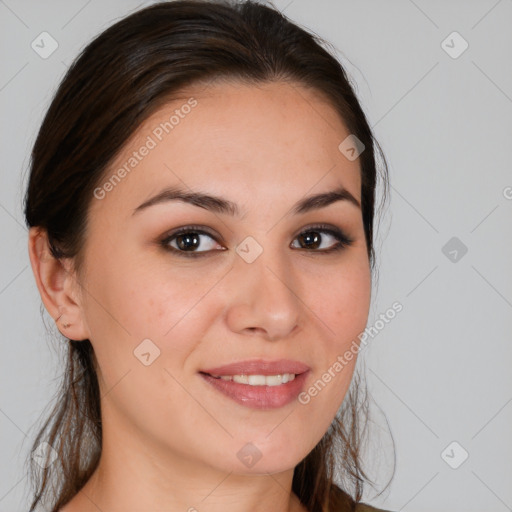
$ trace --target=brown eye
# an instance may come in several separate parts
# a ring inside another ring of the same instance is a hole
[[[187,233],[185,234],[181,234],[175,237],[177,247],[181,250],[189,250],[197,248],[200,246],[200,235],[197,233]]]
[[[331,227],[313,226],[299,234],[296,239],[300,247],[294,246],[294,248],[305,249],[310,249],[314,252],[324,253],[342,249],[350,245],[354,241],[339,230]]]
[[[209,252],[216,250],[225,250],[215,239],[212,235],[202,230],[196,228],[192,226],[188,226],[180,229],[166,236],[160,243],[164,248],[179,255],[190,256],[201,256]]]
[[[303,247],[317,249],[320,244],[322,240],[322,236],[317,232],[307,232],[302,234],[298,236],[299,242]]]

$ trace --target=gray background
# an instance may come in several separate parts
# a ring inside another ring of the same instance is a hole
[[[392,447],[386,417],[395,443],[397,468],[392,485],[377,499],[371,491],[366,498],[375,505],[398,511],[512,511],[512,371],[512,245],[511,238],[512,200],[512,71],[512,0],[449,1],[403,0],[346,1],[276,0],[274,4],[289,17],[333,43],[352,80],[390,165],[391,196],[378,233],[379,285],[375,288],[369,326],[397,300],[404,309],[373,338],[358,362],[367,366],[368,384],[375,401],[375,433],[369,452],[375,477],[383,488],[391,473]],[[31,146],[54,90],[80,49],[106,27],[138,6],[140,1],[103,0],[48,2],[0,0],[1,68],[0,80],[1,152],[0,224],[2,229],[0,280],[1,363],[0,428],[1,432],[0,511],[11,512],[26,510],[28,489],[22,466],[35,433],[34,424],[53,395],[61,370],[51,332],[47,334],[40,313],[40,300],[29,264],[21,205]],[[31,42],[45,30],[58,42],[58,50],[44,60],[31,47]],[[470,46],[455,59],[444,50],[459,53],[462,41],[448,36],[456,30]],[[464,450],[470,455],[457,469],[451,468],[462,461]],[[455,246],[442,249],[455,236]],[[468,249],[462,258],[462,244]]]

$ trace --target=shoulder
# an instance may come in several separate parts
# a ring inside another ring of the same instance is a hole
[[[390,511],[378,508],[362,503],[357,503],[355,508],[355,512],[392,512]]]
[[[333,485],[330,490],[330,506],[332,510],[352,510],[355,512],[391,512],[391,511],[378,508],[372,506],[361,502],[357,503],[354,500],[349,494],[337,485]]]

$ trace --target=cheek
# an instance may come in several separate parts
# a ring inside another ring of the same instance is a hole
[[[331,272],[322,281],[323,285],[321,286],[311,284],[309,297],[312,302],[312,308],[323,322],[337,349],[348,343],[365,329],[368,317],[371,295],[371,280],[369,266],[362,264],[357,264],[341,268],[335,272]]]
[[[111,259],[116,260],[115,264],[107,262],[103,265],[95,265],[90,272],[94,279],[90,284],[90,297],[87,315],[93,321],[101,320],[100,328],[104,333],[105,329],[124,337],[127,333],[134,340],[154,337],[159,339],[167,335],[184,320],[195,315],[195,310],[212,285],[211,281],[214,277],[197,279],[197,273],[187,272],[179,272],[171,266],[150,265],[120,257],[116,259],[113,253]]]
[[[138,307],[130,307],[131,319],[137,318],[139,323],[139,329],[145,330],[160,340],[165,345],[173,344],[180,339],[192,338],[197,339],[197,334],[212,323],[212,319],[216,316],[221,305],[213,302],[209,293],[219,279],[214,272],[198,277],[198,272],[181,272],[160,270],[142,279],[140,286],[144,286],[144,290],[139,293],[137,289],[130,291],[135,298]]]
[[[364,330],[367,324],[371,295],[371,278],[370,269],[363,258],[355,258],[348,264],[339,266],[336,271],[330,271],[322,280],[323,286],[314,285],[311,278],[309,297],[314,301],[311,308],[317,316],[316,322],[325,334],[321,348],[317,351],[318,365],[304,397],[304,403],[308,403],[318,420],[319,432],[327,427],[344,400],[352,378],[358,356],[359,336]]]

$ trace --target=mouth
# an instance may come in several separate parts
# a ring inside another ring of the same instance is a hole
[[[311,370],[308,366],[299,362],[286,360],[272,361],[253,360],[235,363],[199,372],[200,376],[217,391],[239,404],[250,408],[268,410],[282,407],[294,401],[303,389],[305,381]]]

